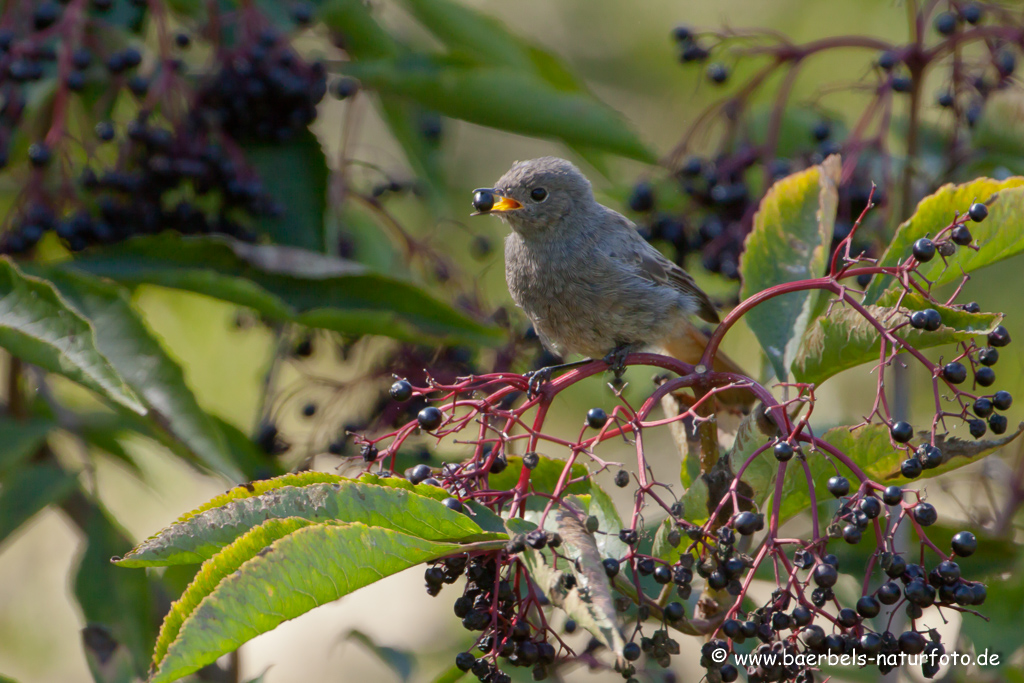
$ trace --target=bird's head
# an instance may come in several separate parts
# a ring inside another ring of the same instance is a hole
[[[585,176],[570,162],[554,157],[544,157],[516,163],[497,182],[493,188],[477,189],[474,194],[473,204],[476,214],[495,214],[506,220],[515,231],[526,237],[547,234],[556,229],[565,229],[564,218],[570,214],[584,214],[595,202],[591,185]]]

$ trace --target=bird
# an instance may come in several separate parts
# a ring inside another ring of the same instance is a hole
[[[683,268],[669,260],[641,236],[632,220],[596,201],[590,181],[572,162],[552,156],[516,162],[491,188],[479,188],[473,194],[474,215],[497,215],[511,227],[505,241],[505,272],[510,296],[528,317],[545,348],[563,358],[573,354],[606,359],[621,374],[621,363],[627,353],[651,347],[690,364],[698,363],[709,339],[691,320],[695,317],[712,324],[720,321],[712,300]],[[732,360],[718,352],[713,370],[745,374]]]

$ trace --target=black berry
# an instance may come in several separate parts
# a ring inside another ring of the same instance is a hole
[[[955,555],[962,557],[967,557],[973,554],[977,549],[977,540],[975,535],[969,531],[961,531],[953,536],[951,546]]]
[[[978,361],[981,365],[990,367],[995,365],[998,361],[999,357],[999,352],[993,348],[984,348],[979,351],[978,356]]]
[[[988,215],[988,209],[985,204],[976,202],[971,205],[968,211],[968,214],[972,221],[977,222],[983,221]]]
[[[948,12],[942,12],[935,17],[934,25],[937,32],[944,36],[948,36],[954,33],[956,29],[957,23],[956,17],[952,14]]]
[[[972,407],[974,414],[981,418],[985,418],[992,414],[994,407],[991,400],[983,397],[976,400]]]
[[[586,416],[586,419],[588,426],[594,429],[600,429],[607,423],[608,417],[605,411],[601,408],[596,407],[589,410]]]
[[[428,431],[432,431],[438,428],[443,423],[443,415],[439,409],[433,406],[428,406],[420,411],[417,416],[417,420],[421,429]]]
[[[999,435],[1005,433],[1008,427],[1008,420],[1004,415],[994,414],[988,418],[988,426],[994,434]]]
[[[969,432],[973,438],[978,439],[985,435],[987,428],[986,424],[983,420],[973,419],[968,421]]]
[[[927,238],[919,238],[914,244],[912,250],[913,256],[920,262],[927,262],[933,259],[935,255],[936,249],[934,242]]]
[[[962,224],[953,229],[950,238],[956,245],[965,246],[971,244],[973,237],[969,229],[966,225]]]
[[[999,324],[993,331],[989,333],[987,338],[989,346],[994,347],[1006,347],[1011,341],[1008,330],[1003,326]]]
[[[411,398],[413,391],[412,385],[407,380],[398,380],[391,385],[389,392],[390,395],[393,400],[401,402],[407,401]]]
[[[901,488],[895,485],[891,485],[886,488],[883,493],[882,499],[885,504],[891,506],[899,504],[902,500],[903,493]]]
[[[725,83],[729,76],[729,72],[728,68],[721,64],[715,64],[708,65],[707,74],[709,80],[716,84],[721,84]]]
[[[998,391],[992,397],[991,402],[995,408],[1001,411],[1006,411],[1011,407],[1013,399],[1010,393],[1006,391]]]
[[[830,493],[837,498],[847,495],[850,489],[850,481],[844,477],[837,475],[835,475],[828,480],[827,487]]]
[[[952,384],[961,384],[967,379],[967,369],[963,364],[957,361],[952,361],[943,367],[942,372],[942,377]]]
[[[990,386],[995,382],[996,378],[994,370],[990,367],[982,366],[975,373],[975,381],[979,386],[986,387]]]
[[[906,443],[910,441],[913,436],[913,428],[908,422],[900,421],[892,425],[890,429],[891,436],[894,441],[898,443]]]
[[[617,487],[623,488],[627,486],[630,482],[630,478],[628,472],[620,469],[615,475],[614,482]]]
[[[785,462],[791,459],[794,454],[794,449],[787,441],[779,441],[774,447],[774,454],[777,460],[781,462]]]
[[[933,524],[937,521],[937,513],[934,507],[930,504],[922,502],[914,506],[911,510],[911,514],[916,522],[922,526],[929,526]]]

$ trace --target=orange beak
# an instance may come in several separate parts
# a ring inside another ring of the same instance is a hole
[[[522,208],[522,205],[517,201],[508,196],[496,195],[496,200],[497,200],[491,210],[493,212],[500,212],[516,210]]]
[[[473,216],[486,214],[494,212],[504,212],[516,210],[522,208],[522,204],[510,197],[499,194],[490,189],[484,188],[475,191],[473,201],[473,207],[477,210],[472,214]]]

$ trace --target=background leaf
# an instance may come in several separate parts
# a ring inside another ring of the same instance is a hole
[[[271,319],[292,322],[351,335],[378,334],[421,344],[428,340],[493,344],[501,339],[500,331],[469,318],[412,284],[369,272],[360,265],[295,248],[250,245],[224,237],[184,237],[169,232],[157,236],[137,237],[76,259],[68,267],[130,284],[152,284],[191,291],[252,308]]]
[[[410,680],[415,664],[415,658],[407,651],[377,644],[374,640],[361,631],[354,629],[347,634],[346,639],[359,642],[396,673],[402,682]]]
[[[136,673],[139,677],[145,675],[155,639],[155,616],[152,602],[153,594],[147,575],[144,571],[122,569],[111,564],[110,558],[127,551],[132,545],[129,539],[107,512],[97,505],[92,505],[82,527],[87,537],[84,551],[78,562],[74,582],[74,592],[86,622],[91,625],[101,627],[130,652]]]
[[[319,141],[311,131],[305,130],[285,144],[247,144],[244,148],[246,159],[263,179],[266,192],[283,207],[287,207],[282,217],[261,217],[257,227],[268,234],[274,243],[302,248],[317,252],[325,252],[327,248],[324,224],[328,171],[326,160]]]
[[[138,317],[120,288],[75,272],[48,272],[48,278],[72,306],[93,323],[97,347],[131,387],[149,406],[158,426],[185,445],[199,460],[212,470],[237,481],[243,478],[242,470],[233,462],[224,437],[217,424],[199,405],[186,382],[181,368],[172,360]]]
[[[6,475],[0,482],[0,543],[7,539],[17,529],[49,505],[60,502],[75,489],[78,476],[56,465],[44,464],[31,464],[19,468]]]
[[[780,180],[765,195],[754,218],[754,225],[746,240],[740,267],[742,282],[740,295],[741,301],[776,285],[823,275],[833,231],[837,201],[837,184],[839,180],[839,158],[834,156],[822,164]],[[746,317],[780,380],[787,378],[804,331],[817,313],[819,292],[806,291],[786,294],[766,301],[749,312]]]
[[[0,469],[0,482],[2,484],[5,474],[15,469],[37,452],[54,426],[53,422],[46,418],[32,418],[25,420],[21,420],[8,417],[0,417]]]
[[[411,100],[450,117],[526,135],[559,139],[571,145],[581,145],[614,153],[648,163],[656,161],[654,155],[628,127],[617,113],[587,95],[561,90],[523,70],[508,67],[474,66],[453,60],[448,61],[417,55],[395,59],[354,62],[345,66],[346,73],[357,78],[367,87]]]
[[[0,345],[13,355],[44,369],[64,376],[96,392],[107,399],[128,409],[144,415],[146,409],[115,369],[97,348],[93,329],[89,322],[65,304],[51,285],[42,280],[24,275],[12,262],[3,257],[0,261]]]

